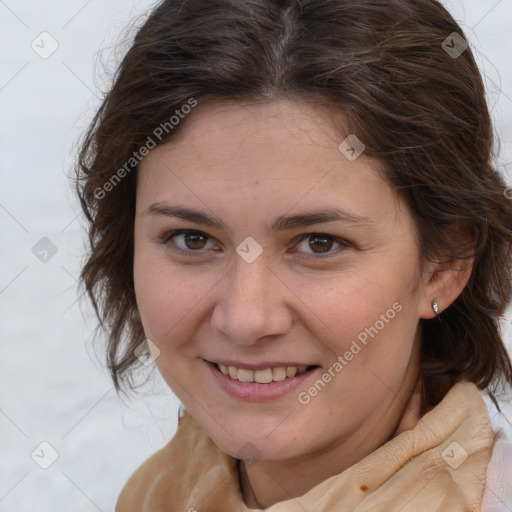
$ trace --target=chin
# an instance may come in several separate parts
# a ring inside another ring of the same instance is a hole
[[[214,431],[210,433],[210,436],[220,449],[229,455],[235,458],[254,461],[261,460],[285,460],[298,456],[303,451],[305,444],[304,440],[299,439],[295,430],[292,432],[280,429],[278,433],[275,425],[279,425],[281,419],[274,421],[274,432],[272,429],[266,430],[259,428],[252,423],[252,427],[246,428],[246,425],[237,425],[232,423],[229,425],[223,425],[226,430],[214,424]],[[270,434],[262,434],[262,432],[270,432]],[[233,434],[231,436],[225,430]]]

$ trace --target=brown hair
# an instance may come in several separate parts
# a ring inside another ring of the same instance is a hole
[[[366,146],[366,154],[380,159],[386,179],[407,203],[415,219],[420,253],[428,261],[448,252],[451,258],[475,258],[470,281],[455,302],[435,319],[423,321],[421,368],[428,403],[435,405],[455,382],[465,379],[474,382],[482,389],[501,379],[512,383],[512,367],[500,334],[499,321],[512,295],[511,262],[512,201],[506,196],[504,181],[493,166],[493,134],[482,81],[470,49],[456,44],[453,33],[463,36],[461,29],[439,1],[426,0],[164,0],[152,13],[137,34],[118,70],[113,84],[83,139],[77,169],[77,189],[89,226],[90,253],[81,273],[82,284],[92,300],[102,328],[108,333],[107,362],[117,390],[132,382],[132,368],[137,361],[133,351],[145,338],[137,308],[133,282],[133,237],[137,164],[132,161],[133,171],[125,165],[147,142],[156,129],[193,98],[199,102],[271,100],[283,96],[319,100],[343,111],[349,119],[350,129]],[[469,225],[477,237],[474,247],[462,247],[452,228],[457,225]],[[183,126],[185,119],[157,143],[167,142]],[[448,51],[451,47],[463,52],[458,56]],[[112,182],[114,174],[123,179]]]

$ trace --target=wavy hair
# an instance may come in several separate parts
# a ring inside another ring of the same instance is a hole
[[[81,143],[76,172],[76,189],[88,223],[89,252],[81,273],[81,284],[91,299],[101,326],[107,334],[107,363],[117,390],[133,384],[132,373],[138,362],[134,350],[145,338],[137,308],[133,280],[133,239],[137,165],[106,191],[105,184],[144,146],[154,130],[194,98],[200,103],[206,102],[270,100],[285,96],[320,101],[342,111],[348,119],[350,131],[366,144],[366,154],[379,159],[385,179],[409,205],[417,230],[417,240],[423,261],[432,261],[447,253],[448,259],[475,258],[470,280],[456,301],[436,318],[423,321],[421,369],[427,403],[436,404],[456,381],[469,380],[484,388],[503,379],[512,384],[512,367],[501,336],[499,321],[512,295],[511,262],[512,202],[504,181],[494,165],[493,134],[482,78],[470,48],[465,49],[462,29],[437,0],[166,0],[158,4],[140,28],[114,76],[114,80]],[[453,226],[468,225],[475,234],[475,245],[461,245]],[[185,119],[158,142],[167,142],[187,123]]]

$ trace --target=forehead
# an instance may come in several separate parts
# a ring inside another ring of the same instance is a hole
[[[264,101],[242,102],[229,101],[201,103],[187,116],[183,120],[183,125],[173,139],[173,143],[189,142],[199,138],[223,139],[223,132],[229,132],[236,131],[240,136],[251,135],[251,143],[268,142],[268,136],[269,132],[280,137],[306,135],[313,136],[316,131],[323,137],[331,135],[334,143],[339,137],[332,126],[337,122],[342,128],[344,124],[344,114],[340,111],[334,113],[332,109],[318,102],[280,98],[272,101]],[[267,127],[265,133],[258,130],[263,126]],[[317,136],[311,141],[320,140]]]
[[[228,102],[200,105],[189,115],[183,119],[177,133],[145,157],[139,167],[143,171],[149,167],[153,169],[166,165],[178,171],[176,161],[187,165],[190,171],[195,167],[227,170],[236,167],[238,177],[242,177],[244,171],[259,166],[258,171],[247,173],[254,177],[266,174],[277,175],[292,166],[298,175],[307,168],[326,169],[332,165],[360,170],[364,167],[376,171],[380,170],[377,161],[363,157],[349,165],[338,149],[339,144],[349,134],[343,131],[344,121],[341,113],[335,114],[322,105],[281,99],[272,102],[250,103],[238,103]]]
[[[280,100],[271,102],[246,104],[236,103],[209,104],[197,107],[173,138],[150,152],[139,166],[138,198],[145,203],[150,199],[155,202],[178,198],[198,204],[221,203],[229,198],[231,205],[238,201],[257,208],[258,212],[271,211],[277,213],[276,206],[286,210],[301,206],[344,206],[365,216],[394,211],[396,198],[389,184],[383,179],[379,163],[363,154],[351,162],[338,148],[347,135],[340,112],[335,114],[324,106],[303,102]],[[224,210],[230,205],[220,204]]]

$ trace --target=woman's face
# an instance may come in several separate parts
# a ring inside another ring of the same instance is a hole
[[[343,140],[328,121],[330,113],[308,104],[281,100],[258,105],[224,104],[199,106],[186,121],[180,136],[150,152],[140,165],[137,188],[134,277],[137,301],[146,335],[161,350],[155,364],[180,400],[224,451],[240,459],[247,455],[268,460],[289,460],[329,450],[348,441],[356,452],[362,445],[367,453],[390,437],[418,378],[419,318],[428,317],[431,298],[423,285],[418,266],[419,257],[411,215],[377,171],[378,165],[363,154],[337,148]]]

